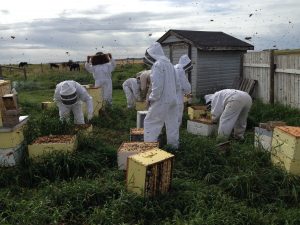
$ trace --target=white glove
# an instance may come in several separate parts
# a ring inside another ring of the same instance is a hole
[[[88,114],[87,118],[89,122],[93,117],[93,114]]]

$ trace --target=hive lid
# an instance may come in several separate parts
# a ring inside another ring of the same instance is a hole
[[[157,142],[123,142],[119,148],[118,152],[119,151],[123,150],[124,151],[140,151],[149,150],[151,149],[159,146],[159,143]]]
[[[300,127],[290,126],[278,126],[275,128],[277,128],[289,134],[298,138],[300,137]]]
[[[165,160],[166,159],[174,157],[174,155],[162,150],[158,148],[152,148],[154,149],[145,152],[139,153],[128,157],[130,158],[137,162],[138,162],[145,166],[154,164]]]

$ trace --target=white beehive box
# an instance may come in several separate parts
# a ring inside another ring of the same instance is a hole
[[[208,123],[196,120],[188,120],[187,123],[187,132],[190,133],[203,136],[210,136],[216,133],[218,128],[218,126],[217,125],[212,123]]]
[[[159,146],[159,143],[157,142],[123,142],[119,148],[118,150],[118,154],[117,159],[118,157],[118,168],[121,170],[126,170],[127,166],[127,158],[132,155],[149,150],[150,150]]]
[[[137,128],[144,128],[144,120],[148,112],[149,111],[137,111]]]
[[[24,156],[24,151],[25,147],[23,143],[21,143],[21,144],[15,147],[11,148],[0,148],[0,166],[3,167],[10,167],[19,164]]]
[[[270,151],[272,146],[272,139],[273,131],[270,131],[266,129],[259,127],[255,127],[255,129],[254,144],[255,148],[259,148],[265,150]]]

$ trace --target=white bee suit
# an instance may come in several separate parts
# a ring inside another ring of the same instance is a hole
[[[126,96],[127,102],[127,106],[128,108],[132,108],[135,106],[135,102],[139,100],[140,100],[140,86],[136,78],[130,78],[126,80],[125,80],[122,85],[124,91]]]
[[[111,74],[114,70],[116,66],[116,62],[112,57],[110,61],[110,62],[104,64],[98,65],[94,65],[94,67],[91,63],[87,62],[85,63],[85,67],[88,72],[92,73],[95,80],[95,87],[101,87],[103,92],[103,98],[107,103],[112,104],[112,81]]]
[[[185,66],[191,62],[191,61],[187,55],[183,55],[179,60],[179,63],[176,65],[174,67],[177,74],[178,79],[179,77],[180,88],[177,94],[178,114],[178,120],[179,126],[181,125],[182,121],[183,112],[184,108],[184,95],[186,94],[190,94],[191,92],[191,86],[189,82],[185,73],[184,66]]]
[[[234,136],[242,139],[247,125],[247,120],[248,114],[252,105],[252,100],[249,94],[245,92],[237,90],[231,89],[225,89],[212,94],[214,95],[208,95],[204,97],[208,103],[211,99],[211,109],[212,119],[215,121],[219,120],[218,136],[228,138],[234,128]]]
[[[54,95],[54,100],[56,103],[59,109],[59,115],[61,120],[67,119],[68,121],[70,114],[71,110],[72,111],[74,116],[74,123],[77,124],[85,124],[84,117],[82,109],[82,102],[85,102],[87,105],[88,117],[89,121],[93,116],[93,101],[92,97],[88,94],[87,90],[78,83],[75,81],[64,81],[56,85],[56,87]],[[62,95],[66,95],[73,94],[76,93],[76,97],[75,102],[76,103],[68,105],[63,103]]]
[[[166,125],[167,143],[178,149],[179,137],[179,132],[177,111],[177,92],[179,91],[180,85],[173,65],[172,65],[167,57],[165,57],[163,50],[160,44],[156,42],[149,47],[146,52],[152,57],[156,60],[151,69],[151,75],[150,75],[152,86],[151,93],[149,97],[150,107],[144,121],[144,142],[156,142],[163,126]]]

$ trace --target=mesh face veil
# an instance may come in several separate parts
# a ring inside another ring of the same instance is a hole
[[[68,105],[72,105],[76,103],[77,101],[77,94],[76,92],[70,95],[61,95],[61,100],[63,104]]]
[[[144,63],[149,66],[152,66],[154,64],[156,60],[146,51],[145,56],[143,59]]]
[[[184,72],[190,72],[193,68],[192,62],[189,63],[182,68],[186,71]]]

